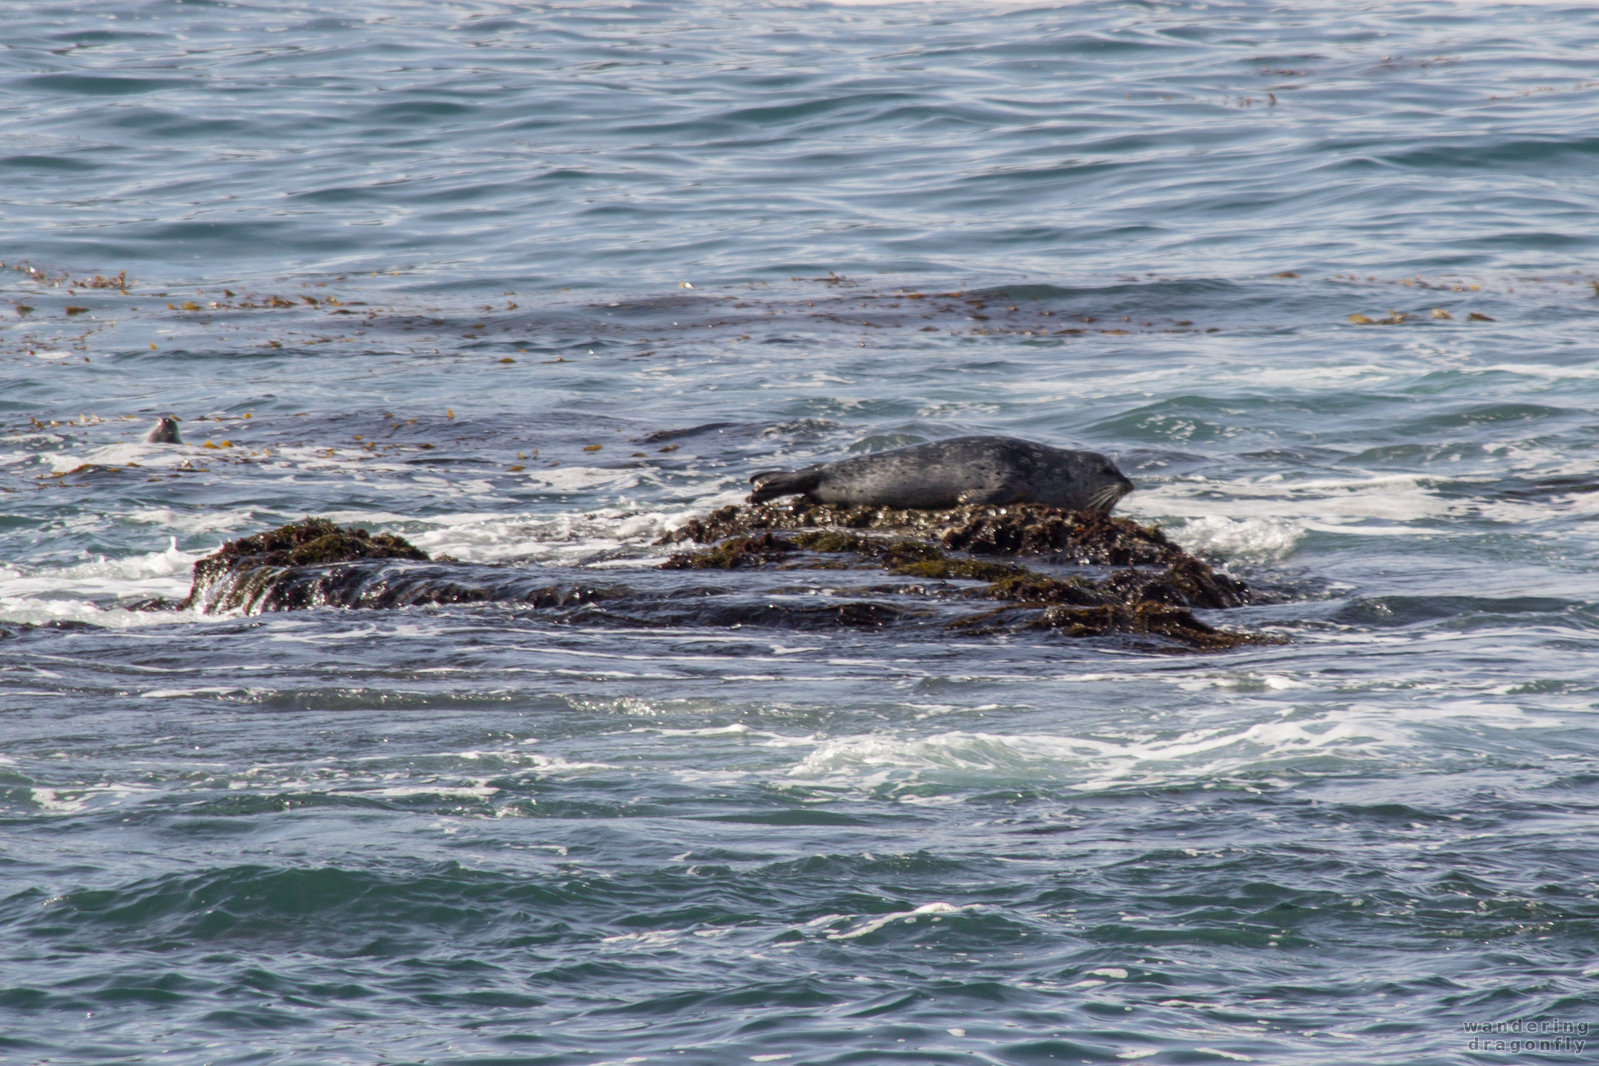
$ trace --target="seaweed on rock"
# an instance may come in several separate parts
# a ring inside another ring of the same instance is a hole
[[[359,528],[340,527],[327,519],[310,518],[230,542],[195,563],[190,596],[177,606],[181,609],[196,607],[206,613],[237,609],[292,609],[317,605],[326,599],[317,595],[316,582],[283,582],[280,578],[292,568],[321,567],[367,559],[400,559],[426,561],[431,557],[401,537],[386,533],[372,534]]]
[[[666,537],[665,542],[713,543],[731,536],[766,530],[848,530],[891,531],[936,541],[946,548],[988,555],[1053,555],[1080,565],[1159,565],[1188,555],[1159,529],[1103,514],[1069,511],[1043,504],[970,504],[946,510],[913,510],[874,506],[848,506],[802,503],[725,506],[700,519],[693,519]]]
[[[968,634],[1046,632],[1072,637],[1110,636],[1157,648],[1214,650],[1276,639],[1213,627],[1193,615],[1193,608],[1233,608],[1250,602],[1249,588],[1183,551],[1159,531],[1133,522],[1033,505],[1014,507],[972,506],[942,512],[798,505],[723,508],[669,535],[662,543],[698,542],[649,570],[629,572],[626,584],[593,585],[581,568],[472,564],[430,557],[401,537],[351,528],[312,518],[228,543],[196,563],[190,598],[176,606],[209,612],[293,610],[321,606],[372,608],[491,602],[523,605],[586,624],[669,626],[754,626],[777,629],[885,628]]]
[[[673,568],[779,565],[784,569],[877,568],[895,575],[969,584],[952,587],[910,586],[894,590],[902,596],[979,598],[1004,601],[1005,605],[955,619],[946,625],[969,632],[990,632],[1020,628],[1052,630],[1073,637],[1118,634],[1165,638],[1195,649],[1211,650],[1276,639],[1212,627],[1193,616],[1192,608],[1222,609],[1243,606],[1251,600],[1248,586],[1188,554],[1158,529],[1101,514],[1072,512],[1039,504],[969,505],[941,512],[801,503],[724,507],[669,534],[662,543],[695,542],[709,547],[675,554],[663,566]],[[1031,557],[1054,571],[1071,566],[1073,573],[1057,574],[978,556]],[[834,557],[805,563],[805,554]],[[1090,568],[1119,568],[1097,577]]]

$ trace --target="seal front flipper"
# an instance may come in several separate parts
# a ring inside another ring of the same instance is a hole
[[[750,478],[753,488],[749,498],[751,503],[759,503],[785,495],[808,494],[816,488],[820,480],[820,473],[813,467],[794,472],[776,470],[755,472]]]

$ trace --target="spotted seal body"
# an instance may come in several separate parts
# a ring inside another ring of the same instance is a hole
[[[752,504],[795,493],[809,502],[916,509],[944,509],[971,503],[1004,504],[1034,502],[1072,510],[1108,513],[1134,486],[1107,457],[1093,452],[1060,449],[1008,437],[969,436],[899,448],[790,471],[762,471],[752,475]]]

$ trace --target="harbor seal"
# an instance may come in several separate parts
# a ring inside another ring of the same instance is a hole
[[[173,415],[166,415],[161,417],[145,438],[146,442],[151,443],[179,444],[183,443],[178,426],[179,419]]]
[[[1109,513],[1122,496],[1136,487],[1103,454],[1061,449],[1013,438],[996,436],[968,436],[898,448],[790,471],[761,471],[752,475],[751,503],[799,493],[807,502],[914,509],[945,509],[969,503],[1004,504],[1034,502],[1071,510]]]

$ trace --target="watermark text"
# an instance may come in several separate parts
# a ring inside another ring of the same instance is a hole
[[[1534,1052],[1575,1055],[1581,1054],[1588,1045],[1589,1022],[1543,1016],[1493,1021],[1465,1021],[1462,1026],[1468,1037],[1467,1050],[1474,1051],[1511,1053]]]

